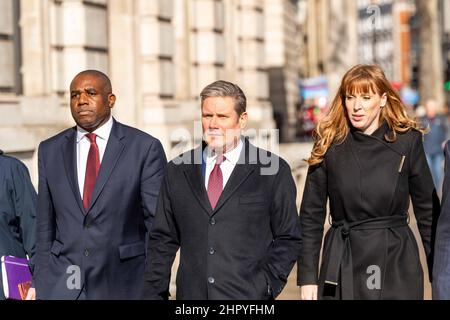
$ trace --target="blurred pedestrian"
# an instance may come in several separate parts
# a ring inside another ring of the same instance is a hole
[[[409,225],[408,208],[411,197],[421,237],[429,263],[432,258],[432,232],[435,222],[434,215],[439,214],[439,203],[428,166],[422,144],[422,129],[419,123],[408,116],[398,94],[392,87],[379,67],[370,65],[357,65],[346,73],[328,114],[318,125],[315,132],[316,139],[311,156],[308,160],[309,166],[300,212],[302,247],[298,263],[298,283],[301,287],[301,299],[423,299],[423,272],[415,239]],[[331,227],[324,238],[322,262],[319,275],[319,260],[328,201],[329,200]]]
[[[429,132],[424,136],[424,147],[427,160],[429,167],[430,167],[434,183],[437,189],[440,190],[440,186],[442,181],[443,162],[444,158],[443,149],[448,133],[448,120],[446,116],[437,112],[437,106],[436,101],[430,99],[426,102],[425,107],[426,115],[421,119],[424,127],[429,128]]]

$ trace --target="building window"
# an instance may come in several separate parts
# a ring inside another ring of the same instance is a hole
[[[20,30],[19,24],[20,12],[20,1],[10,0],[2,0],[0,3],[0,82],[0,93],[9,93],[22,94],[22,81],[20,69],[21,65]]]

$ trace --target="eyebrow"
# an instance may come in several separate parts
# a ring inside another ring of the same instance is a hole
[[[84,92],[91,91],[98,91],[93,87],[88,87],[80,90],[78,89],[72,90],[69,92],[73,93],[78,93],[82,91],[86,91]]]
[[[217,116],[228,116],[231,114],[225,113],[216,113]],[[202,115],[212,115],[215,113],[213,112],[202,112]]]

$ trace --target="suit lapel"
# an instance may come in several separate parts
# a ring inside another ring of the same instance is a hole
[[[236,191],[239,187],[247,178],[254,170],[250,165],[246,164],[236,164],[236,165],[222,193],[219,198],[218,202],[214,210],[213,209],[212,215],[215,215],[218,211],[230,198]]]
[[[124,137],[122,130],[122,125],[114,120],[114,122],[108,142],[105,151],[101,164],[99,172],[93,192],[90,205],[87,211],[87,214],[91,210],[102,191],[111,174],[114,169],[123,150],[125,146],[121,141]]]
[[[62,153],[64,160],[64,164],[67,178],[72,189],[73,194],[81,210],[84,214],[85,210],[82,203],[82,199],[80,194],[77,175],[76,154],[76,127],[75,127],[70,131],[66,135],[66,140],[62,146]]]
[[[208,215],[209,216],[215,215],[222,206],[229,200],[239,187],[250,175],[255,169],[251,164],[255,164],[257,163],[256,159],[249,160],[249,155],[257,155],[257,149],[248,142],[248,139],[245,139],[243,149],[238,162],[235,167],[222,193],[214,210],[212,208],[204,184],[204,174],[202,174],[203,153],[203,146],[193,150],[191,156],[192,162],[195,154],[201,153],[201,163],[196,163],[185,166],[184,173],[194,195],[197,199],[199,203]]]
[[[219,198],[218,202],[212,213],[214,216],[220,209],[231,197],[235,193],[239,187],[250,175],[255,169],[255,165],[251,165],[257,163],[256,159],[249,159],[249,155],[257,155],[257,151],[255,147],[250,144],[247,138],[244,141],[244,145],[241,152],[238,163],[236,164],[228,181],[223,191]]]
[[[203,166],[204,168],[203,161],[202,147],[198,147],[192,151],[191,158],[192,163],[184,167],[184,173],[189,185],[191,188],[194,195],[199,203],[209,216],[211,212],[212,208],[208,198],[204,183],[204,174],[202,174]],[[198,158],[194,156],[199,153],[201,154],[201,163],[199,164],[193,160]]]

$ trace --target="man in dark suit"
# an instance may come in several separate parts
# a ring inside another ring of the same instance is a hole
[[[39,147],[39,177],[37,223],[37,251],[36,268],[34,276],[37,299],[137,299],[141,291],[146,258],[145,244],[154,216],[157,198],[166,162],[164,151],[159,140],[143,132],[117,122],[110,114],[115,101],[109,78],[99,71],[89,70],[79,73],[70,84],[70,105],[72,115],[77,125],[41,143]]]
[[[247,122],[246,101],[245,95],[237,85],[224,81],[217,81],[207,86],[201,93],[202,124],[205,144],[176,158],[168,164],[157,207],[154,226],[151,231],[148,246],[149,263],[146,268],[143,299],[168,299],[171,268],[176,252],[180,247],[180,262],[177,274],[177,299],[273,299],[282,291],[300,250],[300,242],[296,204],[296,189],[289,166],[283,159],[254,146],[240,135]]]
[[[24,164],[17,159],[7,156],[0,149],[0,252],[0,256],[9,255],[24,258],[28,255],[30,259],[30,267],[33,268],[33,264],[35,249],[35,221],[37,197],[36,192],[31,182],[28,170]],[[2,281],[2,274],[0,274],[0,299],[5,299]]]
[[[450,141],[447,141],[444,148],[445,158],[444,180],[443,185],[441,207],[441,211],[437,225],[433,269],[432,294],[434,300],[450,300],[450,201],[449,195],[450,191]]]

